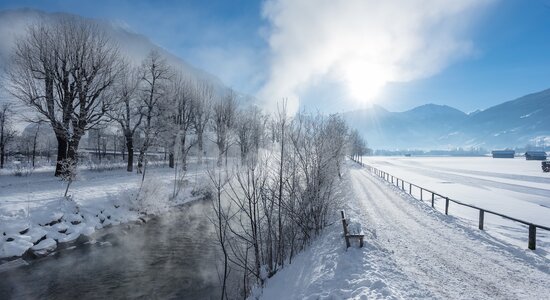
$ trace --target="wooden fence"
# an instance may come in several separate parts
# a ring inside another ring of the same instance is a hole
[[[435,209],[435,197],[437,196],[442,199],[445,199],[445,214],[449,215],[449,206],[451,202],[459,205],[468,207],[479,211],[479,220],[478,227],[480,230],[484,230],[484,217],[486,213],[495,215],[510,220],[521,223],[528,226],[528,248],[532,250],[536,250],[536,234],[537,228],[550,231],[549,227],[544,226],[525,221],[496,212],[482,208],[453,199],[449,198],[431,190],[425,188],[404,180],[386,172],[366,164],[354,160],[355,162],[368,169],[372,173],[406,192],[406,187],[408,187],[408,194],[414,197],[412,193],[414,188],[420,191],[420,199],[418,200],[424,201],[424,194],[431,197],[431,207]]]

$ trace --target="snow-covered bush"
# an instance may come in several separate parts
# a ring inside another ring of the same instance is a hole
[[[196,197],[200,197],[203,199],[212,199],[214,196],[213,191],[211,185],[206,182],[202,182],[192,188],[190,194],[191,192],[191,196]]]
[[[14,176],[23,177],[25,177],[31,175],[35,169],[32,167],[20,164],[16,164],[15,167],[16,168],[12,171]]]
[[[137,211],[148,214],[159,214],[168,210],[170,205],[169,200],[169,196],[167,193],[166,189],[163,189],[163,183],[158,180],[153,178],[148,178],[150,179],[145,180],[133,199],[132,205]]]

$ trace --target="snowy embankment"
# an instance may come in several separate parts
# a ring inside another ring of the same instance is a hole
[[[447,299],[465,298],[470,299],[504,298],[523,299],[543,299],[550,293],[550,262],[539,249],[535,252],[504,243],[482,231],[473,228],[459,219],[439,213],[379,179],[357,166],[350,166],[346,213],[360,223],[365,234],[365,246],[358,249],[356,244],[346,251],[340,221],[335,222],[307,249],[298,255],[293,262],[267,281],[262,297],[266,299],[343,299],[347,298],[366,299],[434,298]]]
[[[0,259],[8,259],[25,255],[36,256],[46,255],[61,246],[67,246],[79,239],[92,239],[97,230],[110,226],[134,221],[141,222],[145,221],[148,214],[157,214],[167,210],[170,206],[177,205],[190,201],[200,196],[195,196],[195,188],[200,187],[197,179],[201,178],[198,170],[188,172],[184,188],[175,199],[170,200],[174,185],[174,169],[164,168],[152,168],[147,171],[146,179],[140,191],[141,176],[134,173],[128,173],[123,170],[113,170],[101,172],[84,170],[80,172],[79,179],[72,184],[68,194],[72,196],[68,199],[62,197],[66,185],[50,173],[37,172],[25,177],[18,177],[11,175],[0,175]]]
[[[544,226],[550,227],[550,174],[541,172],[540,161],[527,161],[523,158],[507,159],[495,159],[488,157],[364,157],[363,162],[395,176],[453,199],[522,220]],[[485,230],[498,238],[523,248],[527,246],[528,229],[525,225],[489,214],[485,214]],[[473,228],[477,227],[479,210],[457,205],[450,203],[449,214],[460,217],[466,222],[470,223]],[[537,247],[550,251],[550,232],[543,230],[537,230]],[[435,205],[439,211],[444,211],[445,200],[436,196]],[[420,200],[420,190],[413,188],[411,193]],[[424,193],[422,198],[426,201],[431,200],[431,194]]]
[[[433,296],[428,290],[418,285],[414,278],[407,277],[393,259],[391,250],[385,247],[383,241],[378,240],[375,232],[369,229],[370,225],[365,208],[358,197],[353,193],[350,172],[344,175],[346,189],[339,196],[345,199],[344,209],[349,220],[354,223],[360,225],[365,235],[364,247],[359,249],[357,241],[352,241],[350,248],[346,249],[342,224],[339,217],[340,211],[334,211],[334,223],[326,228],[322,234],[304,251],[296,256],[292,263],[281,270],[273,277],[268,279],[260,299],[370,299],[429,298]]]

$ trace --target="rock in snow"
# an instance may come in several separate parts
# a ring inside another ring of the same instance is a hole
[[[57,248],[57,244],[55,240],[51,238],[46,238],[36,245],[35,244],[32,248],[31,246],[31,251],[37,256],[43,256]]]
[[[33,243],[28,241],[24,239],[16,239],[16,240],[9,242],[4,242],[0,247],[0,257],[11,257],[22,256],[29,248],[33,246]]]

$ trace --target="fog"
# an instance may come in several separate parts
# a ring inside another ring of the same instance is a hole
[[[151,220],[145,225],[123,225],[110,228],[101,233],[94,244],[90,243],[58,251],[52,256],[30,261],[30,265],[4,272],[0,284],[0,298],[5,299],[38,298],[95,298],[99,299],[114,298],[168,298],[207,299],[219,297],[219,284],[217,268],[218,256],[218,248],[213,237],[213,227],[208,217],[211,207],[209,201],[205,200],[186,205],[173,212]]]

